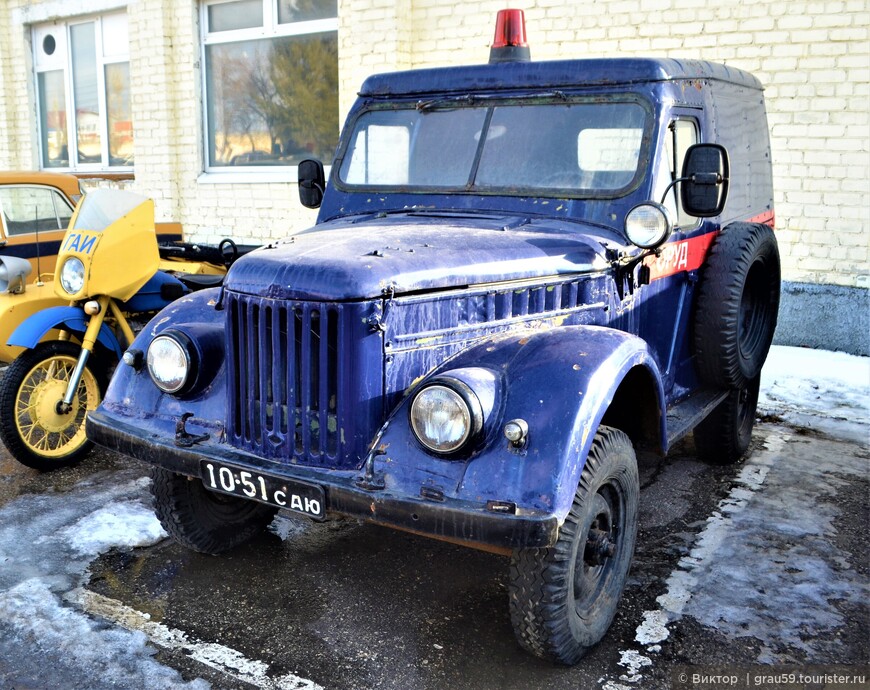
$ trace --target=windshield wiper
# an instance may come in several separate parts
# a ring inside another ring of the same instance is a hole
[[[415,106],[417,111],[424,111],[444,105],[463,104],[472,104],[476,97],[470,94],[466,94],[461,96],[453,97],[432,99],[427,101],[418,101]]]
[[[478,94],[468,94],[452,97],[443,97],[427,100],[421,100],[416,103],[416,110],[424,111],[439,107],[460,104],[469,104],[499,101],[532,99],[536,100],[547,99],[557,99],[565,103],[570,99],[563,91],[555,90],[549,92],[517,95],[499,94],[482,95]]]

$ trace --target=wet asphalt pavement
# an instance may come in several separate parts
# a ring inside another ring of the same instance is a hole
[[[0,546],[0,562],[11,587],[18,581],[47,578],[62,610],[85,614],[96,636],[90,648],[106,645],[105,657],[113,657],[111,635],[135,631],[118,649],[141,646],[149,664],[177,671],[172,687],[204,687],[203,681],[215,688],[602,688],[606,690],[735,687],[723,684],[679,684],[679,672],[726,666],[807,667],[812,664],[860,665],[870,662],[868,463],[867,443],[835,438],[770,419],[756,427],[750,459],[734,467],[713,467],[698,461],[689,441],[666,459],[641,457],[641,528],[629,582],[616,619],[605,639],[575,668],[556,667],[524,654],[514,642],[507,611],[507,559],[347,519],[318,524],[280,514],[266,535],[224,556],[214,557],[189,552],[167,539],[142,547],[107,548],[75,570],[67,567],[63,550],[40,556],[19,575],[13,548]],[[38,624],[15,622],[19,597],[0,598],[0,689],[170,687],[161,674],[125,675],[135,662],[112,659],[75,664],[76,649],[49,645]],[[78,467],[43,475],[20,466],[0,448],[0,535],[4,514],[16,509],[19,525],[31,509],[35,525],[55,500],[74,512],[74,498],[86,490],[140,507],[147,501],[146,468],[117,455],[99,451]],[[86,502],[71,522],[96,509]],[[67,569],[65,579],[51,580],[51,572]],[[34,544],[51,536],[27,536]]]

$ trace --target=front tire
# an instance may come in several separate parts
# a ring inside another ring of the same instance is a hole
[[[260,503],[207,490],[201,481],[157,467],[151,469],[151,490],[155,512],[163,528],[178,542],[189,549],[203,553],[218,554],[227,551],[248,541],[264,531],[277,513],[277,509]]]
[[[82,349],[69,342],[53,341],[40,344],[17,357],[8,368],[0,384],[0,438],[14,458],[26,466],[42,471],[73,465],[84,457],[92,446],[85,436],[85,418],[88,411],[95,410],[100,403],[106,387],[105,375],[89,363],[85,368],[69,414],[61,414],[56,407],[63,398]]]
[[[602,425],[595,436],[569,513],[560,531],[557,543],[549,548],[516,550],[511,559],[509,590],[510,615],[515,634],[520,645],[535,656],[567,665],[574,665],[604,636],[614,617],[633,555],[637,530],[639,483],[635,452],[629,439],[622,431]]]

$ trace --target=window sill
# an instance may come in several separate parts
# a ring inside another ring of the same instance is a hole
[[[254,184],[277,183],[297,183],[297,173],[295,165],[291,170],[272,171],[220,172],[203,172],[197,179],[197,184]]]
[[[100,179],[116,181],[135,181],[135,176],[133,172],[92,172],[82,173],[73,171],[69,173],[80,179],[88,180],[93,179]]]

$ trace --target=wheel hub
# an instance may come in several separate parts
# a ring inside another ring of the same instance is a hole
[[[584,561],[587,565],[596,567],[603,565],[607,558],[611,558],[615,555],[616,545],[610,538],[610,534],[594,526],[590,528],[584,550]]]
[[[78,403],[75,398],[68,414],[60,414],[60,405],[67,388],[67,381],[52,379],[40,383],[33,392],[34,400],[32,406],[36,411],[40,426],[48,433],[57,433],[67,428],[78,407]]]

